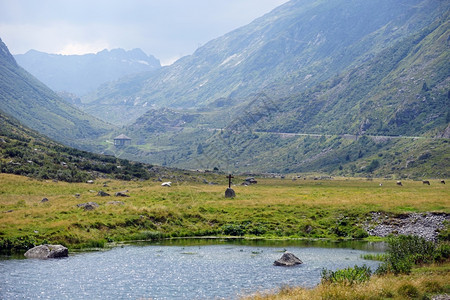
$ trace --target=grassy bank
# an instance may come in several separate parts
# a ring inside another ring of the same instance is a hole
[[[250,300],[311,299],[421,299],[447,299],[450,292],[450,244],[446,242],[435,243],[416,236],[390,236],[387,242],[388,246],[386,252],[383,256],[383,262],[375,271],[373,276],[373,270],[364,265],[334,271],[323,269],[321,283],[312,289],[285,287],[276,292],[261,292],[244,299]],[[439,298],[434,297],[441,294]]]
[[[195,179],[176,182],[173,178],[172,188],[162,187],[160,182],[142,181],[95,180],[94,184],[39,181],[16,175],[0,174],[0,246],[2,250],[24,250],[35,244],[48,243],[60,243],[72,248],[103,247],[106,243],[130,240],[149,240],[164,237],[202,236],[217,235],[275,238],[363,238],[368,236],[360,225],[366,221],[370,212],[379,211],[395,213],[435,211],[450,212],[449,186],[432,179],[430,187],[417,181],[404,181],[401,187],[391,180],[336,179],[323,181],[317,180],[258,179],[258,184],[249,186],[234,186],[237,196],[233,199],[224,199],[227,180],[224,175],[211,175],[199,173]],[[76,205],[87,202],[96,202],[100,206],[94,210],[86,211]],[[128,190],[129,197],[114,197],[114,192]],[[203,184],[199,177],[220,183],[216,185]],[[110,197],[101,197],[96,194],[101,190],[110,193]],[[241,183],[242,179],[236,178],[235,183]],[[40,202],[44,198],[48,198],[49,202]]]
[[[272,293],[262,293],[245,298],[247,300],[285,300],[298,299],[319,300],[329,299],[337,300],[358,299],[362,300],[377,299],[432,299],[432,295],[441,294],[450,294],[450,262],[444,264],[415,268],[411,274],[405,275],[398,275],[374,276],[367,282],[350,286],[343,284],[320,284],[316,287],[312,289],[285,287],[279,291]]]

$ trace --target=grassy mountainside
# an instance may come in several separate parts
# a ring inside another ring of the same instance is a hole
[[[262,131],[301,132],[318,132],[334,134],[341,134],[404,135],[423,135],[430,131],[435,134],[434,129],[444,130],[450,120],[450,54],[449,48],[450,29],[449,12],[425,29],[384,50],[370,61],[350,70],[301,94],[291,96],[281,101],[277,101],[277,112],[264,119],[256,128]]]
[[[111,126],[81,111],[63,100],[47,87],[19,66],[17,64],[4,43],[0,39],[0,110],[11,116],[19,120],[24,124],[53,139],[69,145],[82,147],[86,139],[93,139],[105,133],[112,128]]]
[[[237,172],[324,172],[342,175],[363,176],[392,176],[399,178],[449,177],[450,163],[449,141],[450,135],[449,60],[448,42],[450,31],[447,13],[429,26],[382,51],[370,60],[301,93],[279,98],[271,97],[263,93],[242,100],[219,99],[203,108],[195,110],[150,110],[127,129],[127,134],[138,142],[116,154],[135,159],[188,168],[218,168],[222,170]],[[279,89],[289,88],[280,84]]]
[[[132,77],[118,82],[105,85],[84,100],[90,102],[89,112],[93,113],[100,108],[113,111],[122,107],[134,117],[145,112],[141,105],[150,105],[178,107],[199,107],[221,98],[241,98],[264,89],[270,90],[274,87],[277,97],[299,92],[324,81],[347,69],[370,59],[385,48],[428,25],[440,14],[450,7],[446,1],[426,0],[391,1],[387,0],[371,1],[353,0],[325,1],[313,0],[303,1],[293,0],[249,24],[212,41],[201,47],[192,55],[183,58],[172,65],[147,76]],[[276,88],[280,83],[284,88],[288,82],[294,83],[293,88],[281,89]],[[133,110],[131,104],[140,107]]]
[[[26,176],[39,179],[52,179],[70,182],[81,182],[98,178],[113,178],[129,180],[132,179],[148,179],[157,175],[159,168],[155,168],[150,165],[144,165],[140,163],[135,163],[109,156],[96,154],[71,148],[55,142],[31,129],[27,128],[13,118],[8,116],[0,111],[0,173],[8,173]]]

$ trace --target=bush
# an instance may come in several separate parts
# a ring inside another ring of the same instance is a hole
[[[442,245],[437,247],[433,242],[425,240],[424,238],[415,236],[402,236],[392,237],[392,236],[388,238],[388,249],[386,255],[386,259],[384,263],[380,265],[376,272],[378,274],[392,273],[397,274],[406,274],[410,273],[412,266],[416,264],[436,262],[436,258],[442,259],[446,256],[448,257],[450,250],[448,245],[446,246]]]
[[[245,234],[245,230],[242,225],[227,224],[223,226],[222,227],[222,231],[224,235],[237,236],[242,236]]]
[[[355,283],[361,283],[369,280],[372,274],[371,269],[364,264],[363,266],[359,267],[356,264],[352,269],[351,267],[344,269],[338,270],[334,272],[330,270],[324,269],[323,268],[321,277],[322,283],[342,283],[346,284],[351,285]]]

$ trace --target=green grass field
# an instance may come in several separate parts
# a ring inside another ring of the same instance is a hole
[[[233,186],[237,197],[229,200],[224,197],[227,180],[225,176],[202,174],[219,183],[218,185],[209,185],[192,181],[177,182],[173,179],[172,187],[162,187],[160,182],[150,181],[120,181],[100,179],[93,184],[41,181],[14,175],[0,174],[0,245],[2,250],[24,250],[35,244],[46,243],[60,243],[72,248],[103,247],[109,242],[136,240],[148,240],[170,237],[209,236],[237,236],[271,238],[328,238],[332,239],[363,238],[368,236],[360,225],[367,219],[370,212],[380,211],[398,214],[408,212],[450,212],[450,186],[432,180],[430,187],[418,181],[403,181],[403,186],[397,186],[395,181],[389,180],[342,179],[324,180],[258,179],[258,184],[249,186]],[[96,210],[86,211],[76,205],[93,201],[100,205]],[[128,190],[129,197],[115,197],[113,193]],[[111,197],[101,197],[96,194],[101,190],[110,193]],[[50,201],[40,203],[45,196]],[[236,178],[235,183],[240,184],[242,179]],[[109,203],[122,200],[123,204]]]

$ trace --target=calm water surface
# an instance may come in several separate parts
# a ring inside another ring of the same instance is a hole
[[[319,283],[322,268],[334,270],[350,266],[367,264],[375,271],[378,263],[361,259],[360,254],[377,251],[377,244],[357,244],[362,250],[347,248],[335,248],[355,245],[330,244],[308,244],[290,243],[269,245],[265,243],[244,244],[240,243],[199,242],[195,245],[183,245],[179,242],[171,245],[130,245],[114,248],[108,251],[71,254],[68,258],[44,260],[30,259],[0,259],[0,299],[191,299],[233,299],[259,291],[276,289],[286,285],[312,287]],[[273,262],[280,257],[285,249],[293,253],[303,261],[302,265],[291,267],[273,267]]]

